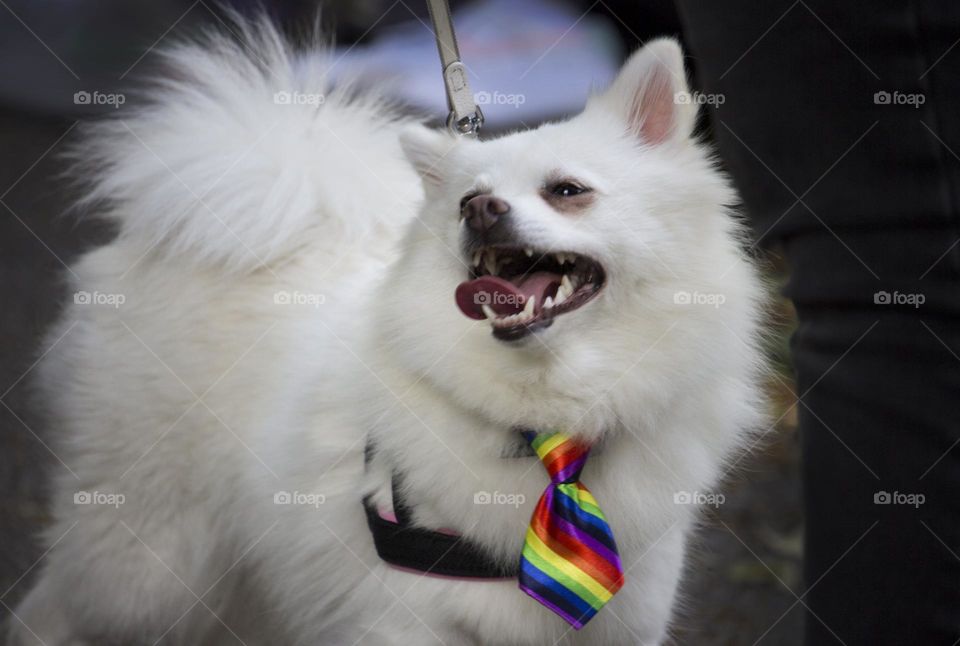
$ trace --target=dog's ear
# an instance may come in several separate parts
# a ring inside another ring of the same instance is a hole
[[[631,133],[646,143],[656,145],[670,140],[689,137],[692,133],[696,117],[696,105],[690,98],[684,67],[682,50],[676,40],[663,38],[652,41],[633,54],[624,65],[611,86],[604,92],[591,100],[591,104],[613,111],[625,121]]]
[[[438,186],[442,180],[442,173],[444,166],[443,159],[456,142],[451,134],[430,129],[419,124],[406,127],[400,134],[399,138],[401,146],[406,157],[420,176],[427,189]]]

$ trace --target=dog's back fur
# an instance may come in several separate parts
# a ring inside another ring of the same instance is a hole
[[[713,210],[709,223],[674,221],[663,236],[686,258],[648,292],[668,299],[679,290],[725,294],[725,309],[679,310],[667,300],[640,314],[627,291],[605,306],[624,313],[615,330],[597,322],[582,335],[599,335],[594,347],[545,339],[551,353],[504,348],[454,310],[450,275],[428,280],[420,303],[401,274],[447,268],[431,254],[447,254],[451,242],[428,213],[418,218],[425,132],[373,94],[328,86],[329,55],[297,55],[267,22],[235,23],[240,35],[221,35],[167,50],[170,73],[134,111],[90,127],[72,154],[90,187],[83,206],[118,223],[118,238],[73,265],[75,299],[49,337],[49,352],[39,365],[40,387],[55,416],[53,449],[62,462],[55,475],[53,523],[39,581],[15,612],[14,643],[91,644],[106,640],[193,643],[364,643],[657,643],[665,636],[694,508],[675,504],[674,494],[712,488],[726,460],[759,421],[757,332],[759,284],[739,249],[739,230],[725,209],[736,197],[686,132],[661,162],[689,170],[694,195],[656,198],[678,213]],[[527,520],[545,481],[535,462],[501,460],[495,452],[513,425],[566,425],[571,431],[606,436],[584,477],[609,516],[627,568],[627,585],[580,635],[516,589],[516,582],[428,579],[386,567],[375,554],[359,502],[364,493],[389,503],[389,468],[404,467],[418,523],[455,528],[506,561],[517,558]],[[517,508],[471,505],[473,492],[500,490],[527,500]],[[364,477],[363,449],[371,432],[385,455]],[[662,41],[647,48],[677,66],[677,45]],[[584,126],[603,127],[590,110],[602,110],[603,97],[579,119]],[[684,325],[661,323],[682,310]],[[444,204],[439,188],[426,206]],[[651,368],[641,376],[631,370],[642,361]],[[596,392],[574,390],[580,377]],[[631,257],[620,273],[636,273]]]

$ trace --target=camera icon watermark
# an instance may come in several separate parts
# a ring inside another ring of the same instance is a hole
[[[902,493],[898,491],[891,492],[883,491],[879,491],[874,494],[873,502],[877,505],[903,505],[912,506],[918,508],[925,503],[925,495],[920,493]]]
[[[485,290],[480,290],[473,295],[474,304],[491,306],[496,305],[510,305],[516,307],[522,307],[524,304],[524,300],[521,296],[517,294],[497,292],[492,293]]]
[[[674,93],[674,103],[678,105],[707,105],[715,107],[721,107],[725,102],[725,95],[721,93],[704,93],[697,91],[692,93],[684,91]]]
[[[325,295],[316,293],[282,290],[274,293],[273,300],[274,304],[281,305],[308,306],[318,308],[325,303]]]
[[[83,90],[76,92],[73,96],[73,101],[75,105],[112,106],[115,110],[125,103],[126,99],[125,95],[121,93],[102,93],[98,91],[91,92]]]
[[[674,292],[673,299],[674,304],[681,305],[705,305],[719,308],[726,302],[726,298],[724,294],[716,293],[706,293],[695,291],[693,292],[683,291]]]
[[[86,305],[109,306],[117,309],[125,303],[126,298],[124,294],[116,293],[103,293],[98,291],[90,292],[82,290],[74,293],[73,298],[74,304],[79,305]]]
[[[74,505],[102,505],[111,506],[118,508],[125,503],[125,495],[117,493],[110,493],[95,491],[90,492],[86,491],[78,491],[74,493],[73,499]]]
[[[712,506],[716,508],[725,503],[725,496],[721,493],[704,492],[696,491],[691,492],[687,491],[679,491],[674,493],[673,498],[674,504],[681,505]]]
[[[526,500],[525,495],[514,493],[505,493],[497,491],[491,492],[483,491],[474,492],[474,505],[508,505],[517,508],[525,503]]]
[[[474,94],[474,101],[478,106],[493,105],[503,105],[512,106],[517,109],[525,103],[526,99],[525,94],[511,94],[501,93],[497,91],[492,92],[484,91],[480,91]]]
[[[322,93],[304,93],[297,91],[292,92],[286,91],[279,91],[274,93],[273,102],[278,105],[302,105],[321,106],[325,101],[325,95]]]
[[[874,293],[874,304],[879,305],[903,305],[918,308],[925,303],[925,295],[921,293],[902,293],[898,291],[890,292],[882,290]]]
[[[306,492],[292,491],[279,491],[274,494],[273,499],[274,505],[290,505],[311,506],[316,509],[326,502],[326,498],[323,494]]]
[[[904,105],[911,106],[917,109],[925,103],[926,98],[923,93],[904,93],[897,91],[890,92],[888,91],[878,91],[873,96],[873,102],[877,105]]]

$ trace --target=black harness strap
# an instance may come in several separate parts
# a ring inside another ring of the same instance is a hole
[[[473,543],[462,537],[394,523],[381,517],[370,500],[366,497],[364,504],[368,524],[378,554],[382,560],[393,565],[425,573],[446,576],[484,579],[515,577],[517,573],[515,568],[511,572],[501,567]]]
[[[397,523],[381,517],[369,495],[362,500],[368,523],[378,555],[383,560],[394,565],[430,574],[480,579],[509,578],[518,577],[519,561],[511,566],[504,566],[496,562],[482,547],[463,537],[417,527],[413,524],[411,511],[401,495],[400,474],[394,469],[391,483],[394,512]],[[535,457],[535,453],[519,432],[526,429],[517,429],[514,440],[505,445],[501,457],[505,459]],[[369,467],[377,449],[369,437],[364,449],[364,465]],[[602,449],[602,444],[593,450],[594,455]]]
[[[484,549],[464,537],[421,528],[413,525],[409,507],[404,503],[400,494],[399,477],[395,472],[391,483],[396,523],[381,517],[370,496],[364,498],[363,503],[369,528],[373,537],[376,550],[381,559],[393,565],[435,575],[483,579],[511,578],[517,576],[517,566],[505,568],[489,556]],[[368,443],[365,449],[365,461],[368,465],[374,455],[372,445]]]

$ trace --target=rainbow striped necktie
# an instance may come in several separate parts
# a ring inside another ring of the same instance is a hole
[[[576,629],[582,628],[623,585],[623,570],[611,530],[595,499],[585,486],[578,481],[590,449],[559,433],[543,433],[525,432],[523,434],[547,469],[551,481],[533,513],[520,560],[519,585],[522,590],[570,623]]]

